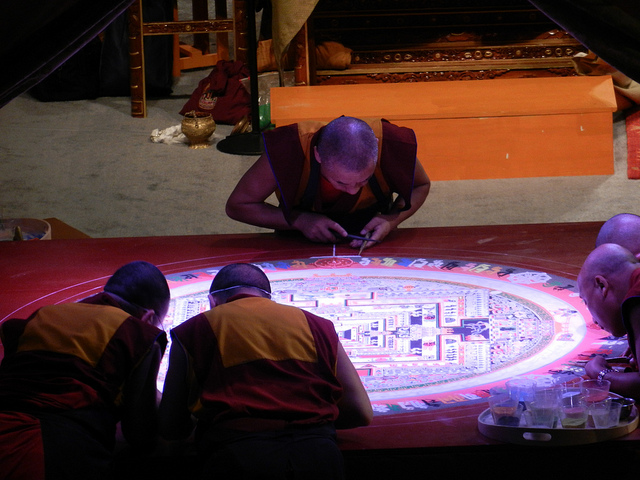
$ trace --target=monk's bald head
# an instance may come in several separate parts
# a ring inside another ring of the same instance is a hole
[[[639,262],[632,253],[621,245],[613,243],[606,243],[601,245],[591,252],[585,261],[578,278],[590,278],[599,275],[609,278],[620,274]]]
[[[621,336],[627,333],[621,319],[621,306],[629,291],[631,274],[640,265],[634,255],[622,246],[615,244],[607,243],[601,245],[591,252],[585,261],[578,277],[578,284],[580,295],[587,307],[595,323],[615,336]]]
[[[218,302],[222,303],[232,296],[242,292],[250,292],[251,294],[266,297],[270,297],[271,291],[270,281],[263,271],[258,267],[252,264],[246,263],[236,263],[225,266],[221,269],[214,278],[210,287],[210,294],[215,297]]]
[[[596,240],[596,247],[608,243],[614,243],[622,246],[635,255],[640,254],[640,216],[628,213],[622,213],[612,217],[604,223],[600,230]]]
[[[317,145],[317,151],[323,163],[329,167],[338,166],[353,172],[365,170],[376,164],[378,155],[378,141],[372,129],[367,123],[360,119],[352,117],[342,116],[328,123],[321,131]]]

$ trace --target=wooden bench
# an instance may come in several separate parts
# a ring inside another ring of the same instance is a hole
[[[341,115],[360,117],[380,117],[414,130],[418,140],[418,157],[432,180],[453,180],[584,175],[610,175],[614,173],[612,113],[616,107],[613,85],[610,76],[555,77],[411,83],[305,86],[272,88],[271,93],[271,120],[277,126],[308,120],[328,121]]]

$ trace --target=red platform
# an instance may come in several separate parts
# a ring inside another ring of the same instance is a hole
[[[206,266],[218,266],[237,261],[255,262],[332,255],[332,245],[312,244],[301,238],[262,234],[58,240],[53,241],[0,242],[0,278],[3,284],[0,295],[0,321],[13,316],[24,317],[42,305],[76,300],[101,289],[106,279],[122,264],[135,260],[145,260],[154,263],[166,274],[184,272]],[[421,470],[426,475],[438,460],[446,460],[453,471],[473,473],[479,461],[517,456],[526,464],[537,455],[558,456],[588,455],[613,449],[633,452],[640,435],[637,431],[605,445],[582,446],[578,449],[525,447],[503,444],[485,437],[477,430],[477,418],[487,405],[476,404],[435,411],[376,417],[370,427],[339,432],[339,442],[345,454],[350,478],[389,478],[407,468],[413,474]],[[365,256],[444,258],[480,261],[533,269],[568,278],[575,279],[585,258],[592,249],[601,222],[558,224],[401,229],[391,234],[385,242],[366,251]],[[345,246],[338,246],[336,255],[354,255],[353,251]],[[170,469],[164,468],[158,471],[168,476]],[[468,457],[469,462],[457,462]]]

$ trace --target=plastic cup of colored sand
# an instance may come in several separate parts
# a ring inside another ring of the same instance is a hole
[[[532,427],[549,428],[554,428],[557,422],[559,410],[558,403],[553,402],[536,401],[529,403],[527,411],[528,412],[527,419],[528,425]]]
[[[506,426],[519,426],[522,413],[523,407],[519,402],[508,394],[497,394],[499,395],[494,395],[489,398],[489,404],[491,412],[495,425]]]
[[[610,385],[610,381],[606,380],[589,379],[582,382],[582,393],[586,402],[589,404],[604,401],[609,397]]]
[[[560,415],[561,423],[563,428],[585,428],[587,421],[589,412],[588,407],[582,396],[579,393],[574,395],[570,395],[562,398],[560,409]]]

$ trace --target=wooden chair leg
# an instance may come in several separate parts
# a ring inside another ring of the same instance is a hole
[[[173,78],[177,78],[181,76],[180,48],[180,39],[178,34],[173,35],[173,53],[172,76]],[[176,22],[179,20],[177,3],[174,3],[173,14],[173,21]]]
[[[236,0],[234,3],[234,13],[235,25],[234,38],[235,60],[247,63],[248,35],[247,6],[246,0]]]
[[[141,0],[137,0],[128,8],[129,26],[129,48],[130,70],[131,111],[132,117],[143,118],[147,116],[146,107],[146,91],[144,65],[144,51],[142,7]]]
[[[310,78],[310,71],[309,67],[311,58],[310,45],[311,42],[308,36],[307,25],[306,22],[296,35],[291,43],[290,48],[295,48],[295,63],[294,70],[295,86],[304,86],[311,85]]]
[[[195,20],[205,20],[209,18],[208,9],[208,0],[192,0],[192,18]],[[209,33],[193,34],[193,46],[204,54],[210,53],[210,48],[209,41],[210,43]]]
[[[225,32],[223,33],[216,33],[216,52],[219,60],[229,60],[229,42],[230,32]],[[216,18],[227,18],[228,16],[227,5],[226,1],[222,0],[217,0],[215,3],[215,12]]]

